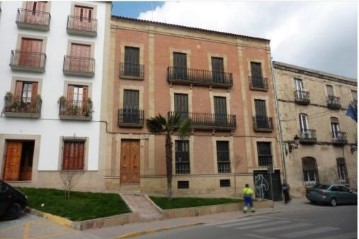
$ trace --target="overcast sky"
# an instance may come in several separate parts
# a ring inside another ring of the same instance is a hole
[[[169,1],[165,2],[114,2],[113,14],[129,17],[174,24],[245,35],[263,38],[271,40],[271,51],[273,60],[353,78],[357,79],[357,40],[358,4],[354,1],[324,1],[320,2],[286,1]]]

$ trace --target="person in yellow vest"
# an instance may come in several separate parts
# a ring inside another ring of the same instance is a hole
[[[249,186],[249,184],[245,184],[245,186],[243,190],[242,191],[244,202],[244,206],[243,211],[245,214],[248,210],[248,207],[250,207],[251,212],[255,212],[255,210],[253,206],[253,191]]]

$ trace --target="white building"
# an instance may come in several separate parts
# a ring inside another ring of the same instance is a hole
[[[1,12],[0,17],[0,94],[3,98],[0,102],[1,115],[0,120],[0,178],[13,183],[38,187],[61,187],[60,172],[68,169],[84,171],[79,182],[81,188],[91,190],[100,190],[103,186],[103,169],[101,148],[105,144],[100,132],[104,132],[106,125],[101,122],[101,99],[105,81],[107,47],[109,46],[109,28],[111,13],[111,2],[60,2],[56,1],[42,2],[20,2],[6,1],[0,3]]]

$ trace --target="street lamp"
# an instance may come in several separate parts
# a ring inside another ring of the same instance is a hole
[[[296,135],[295,134],[293,141],[289,141],[287,142],[289,151],[289,153],[291,153],[293,149],[297,149],[299,145],[299,137]]]

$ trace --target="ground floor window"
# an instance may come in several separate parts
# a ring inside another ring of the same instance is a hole
[[[314,158],[307,157],[302,159],[303,175],[303,179],[305,184],[308,185],[314,185],[320,182],[319,181],[317,166],[316,161]]]
[[[85,144],[86,140],[83,138],[64,138],[63,143],[63,155],[62,170],[83,170],[84,168],[85,148]]]
[[[189,150],[189,141],[187,140],[176,140],[175,143],[175,164],[176,164],[175,168],[176,174],[188,174],[190,173],[190,169]]]
[[[343,158],[337,158],[337,166],[339,182],[345,184],[349,183],[348,182],[347,168],[346,166],[345,159]]]
[[[231,172],[229,154],[229,142],[227,141],[218,141],[216,142],[217,156],[217,161],[218,173],[229,173]]]

